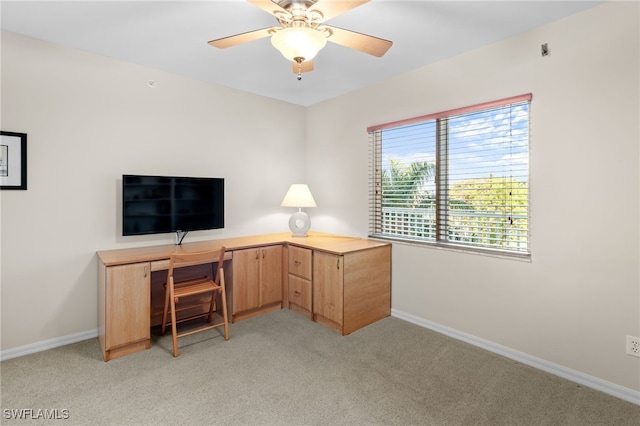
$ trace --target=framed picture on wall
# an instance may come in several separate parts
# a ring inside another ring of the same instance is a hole
[[[27,190],[27,133],[21,133],[0,131],[0,190],[10,189]]]

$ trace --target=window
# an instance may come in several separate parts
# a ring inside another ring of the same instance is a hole
[[[529,255],[529,109],[531,94],[381,125],[368,128],[371,149],[370,204],[370,236],[376,237],[517,255]]]

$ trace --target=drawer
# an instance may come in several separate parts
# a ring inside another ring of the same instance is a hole
[[[169,259],[165,259],[161,260],[151,261],[151,272],[168,270],[169,266]],[[232,252],[230,251],[225,251],[224,261],[233,259],[232,258]]]
[[[308,280],[311,280],[312,274],[312,250],[304,248],[292,246],[288,246],[288,263],[289,273]]]
[[[165,259],[165,260],[152,261],[151,264],[151,270],[152,272],[159,271],[164,271],[168,270],[169,266],[169,259]]]
[[[311,312],[312,303],[311,294],[312,296],[311,281],[289,274],[289,302],[299,306]]]

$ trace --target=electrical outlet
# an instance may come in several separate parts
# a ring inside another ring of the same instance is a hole
[[[640,357],[640,338],[627,335],[626,338],[626,353],[633,356]]]

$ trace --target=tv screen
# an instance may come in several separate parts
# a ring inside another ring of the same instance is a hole
[[[123,236],[217,229],[224,227],[224,179],[207,177],[179,177],[159,176],[123,175],[122,186],[123,206]]]

